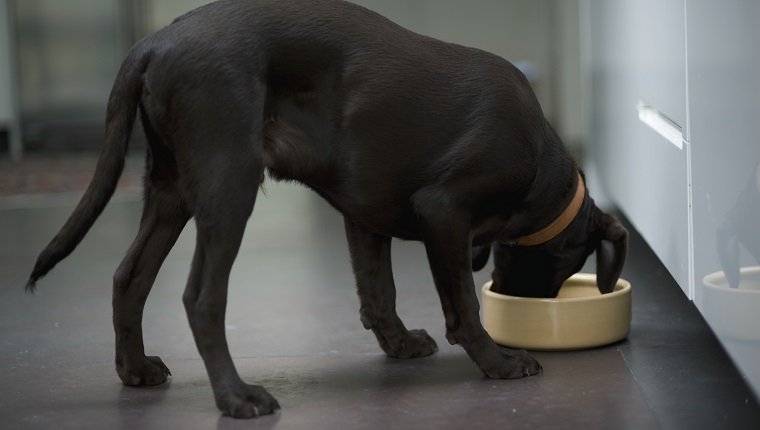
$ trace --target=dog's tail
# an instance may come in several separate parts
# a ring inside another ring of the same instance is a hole
[[[123,170],[127,150],[142,90],[142,76],[147,66],[149,56],[146,50],[140,48],[139,43],[130,53],[122,64],[109,97],[106,116],[105,143],[98,160],[94,175],[87,189],[74,211],[59,232],[39,255],[26,287],[27,291],[34,292],[36,282],[45,275],[59,262],[68,256],[81,241],[104,209],[114,192]]]

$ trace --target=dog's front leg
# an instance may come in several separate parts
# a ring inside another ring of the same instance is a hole
[[[346,233],[360,301],[360,310],[361,320],[365,328],[372,330],[384,352],[391,358],[413,358],[427,356],[437,351],[437,344],[423,329],[409,331],[398,316],[395,307],[396,293],[391,264],[391,238],[371,233],[344,218]]]
[[[539,363],[524,351],[509,350],[496,345],[482,326],[479,316],[479,305],[475,291],[471,268],[471,239],[470,228],[466,211],[460,210],[454,204],[441,202],[452,202],[448,195],[416,195],[415,208],[422,228],[423,238],[434,280],[442,305],[446,321],[447,338],[451,344],[460,344],[485,374],[492,378],[518,378],[539,373],[542,369]]]

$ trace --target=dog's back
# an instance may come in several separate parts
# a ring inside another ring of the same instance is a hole
[[[442,42],[404,29],[376,13],[347,2],[290,0],[282,1],[221,1],[182,17],[153,37],[154,55],[146,73],[146,84],[156,105],[146,109],[157,116],[165,112],[179,86],[184,94],[201,87],[210,98],[217,84],[220,95],[235,87],[232,97],[242,99],[266,98],[262,117],[248,120],[264,122],[263,162],[273,177],[306,183],[344,213],[360,217],[379,231],[406,238],[417,238],[409,197],[424,185],[453,176],[478,176],[476,171],[507,175],[500,182],[512,188],[491,191],[507,195],[532,180],[501,169],[513,159],[535,160],[545,137],[543,113],[525,77],[507,61],[483,51]],[[266,93],[256,94],[259,83]],[[452,166],[465,169],[465,173],[452,170]]]

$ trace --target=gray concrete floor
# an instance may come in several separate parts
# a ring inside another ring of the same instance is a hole
[[[645,429],[654,428],[758,428],[760,416],[758,405],[700,316],[636,235],[624,276],[634,284],[634,317],[631,337],[622,343],[588,351],[535,354],[545,367],[543,375],[515,381],[486,380],[459,347],[449,346],[444,338],[443,319],[421,244],[393,242],[399,313],[410,328],[426,328],[439,344],[440,351],[432,357],[407,361],[387,359],[358,320],[358,306],[340,216],[311,192],[293,185],[268,183],[260,196],[232,276],[226,329],[234,359],[244,380],[265,385],[284,407],[278,414],[251,421],[237,421],[220,415],[215,407],[207,377],[188,328],[181,298],[194,246],[194,227],[189,225],[165,263],[147,305],[144,320],[146,353],[161,356],[174,374],[170,383],[146,390],[121,386],[113,368],[113,335],[110,304],[111,276],[136,232],[141,204],[128,196],[112,203],[76,252],[39,283],[37,295],[24,294],[23,287],[36,255],[57,231],[72,209],[73,200],[57,199],[51,207],[34,200],[33,208],[14,202],[15,208],[0,211],[0,428],[58,429],[163,428],[392,429],[531,428]],[[488,271],[476,274],[476,285],[488,280]]]

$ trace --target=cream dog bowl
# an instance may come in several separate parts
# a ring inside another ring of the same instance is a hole
[[[589,348],[605,345],[624,339],[629,334],[631,317],[631,287],[629,282],[623,279],[619,279],[612,293],[603,295],[598,291],[595,275],[579,273],[568,279],[563,285],[557,297],[549,299],[518,297],[495,293],[490,290],[491,282],[486,283],[483,287],[483,311],[484,327],[494,341],[504,346],[534,350],[551,350],[556,351]]]

